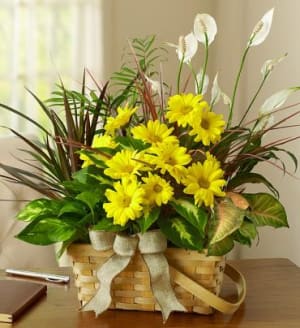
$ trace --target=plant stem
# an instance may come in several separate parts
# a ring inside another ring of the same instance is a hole
[[[205,53],[203,69],[202,74],[201,82],[198,90],[198,94],[202,94],[201,93],[203,89],[203,86],[206,72],[207,68],[208,58],[208,39],[206,31],[205,33]]]
[[[177,77],[177,94],[181,93],[180,92],[180,83],[182,70],[184,58],[184,54],[183,53],[182,59],[180,61],[179,69]]]
[[[236,95],[237,89],[239,83],[242,70],[244,66],[245,60],[248,52],[250,48],[249,43],[247,47],[248,48],[246,48],[242,57],[242,58],[237,76],[235,82],[232,98],[231,102],[229,115],[228,119],[227,128],[231,126],[233,111],[234,106],[235,102]]]
[[[261,90],[269,74],[266,74],[260,84],[257,90],[257,91],[253,97],[244,114],[239,124],[240,127],[242,123],[243,122],[252,106]]]
[[[192,65],[191,64],[190,62],[189,64],[189,68],[190,68],[196,84],[196,88],[198,95],[199,93],[199,85],[196,73],[195,72]]]

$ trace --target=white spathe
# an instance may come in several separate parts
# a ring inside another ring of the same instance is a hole
[[[256,25],[253,30],[252,34],[251,34],[248,46],[256,46],[262,43],[266,39],[269,34],[272,24],[272,23],[274,8],[273,8],[268,11]]]
[[[217,25],[214,18],[211,16],[207,14],[203,13],[204,14],[197,14],[194,20],[194,34],[197,40],[201,43],[206,44],[206,38],[207,36],[208,45],[209,45],[213,42],[215,37],[217,33]]]

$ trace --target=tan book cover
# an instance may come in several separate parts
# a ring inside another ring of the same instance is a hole
[[[14,280],[0,280],[0,322],[13,322],[18,317],[35,302],[39,299],[46,294],[47,286],[42,284],[24,281]]]

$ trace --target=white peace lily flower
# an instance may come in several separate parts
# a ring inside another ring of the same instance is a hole
[[[274,124],[274,115],[270,114],[271,115],[267,115],[261,118],[258,123],[255,127],[253,131],[255,133],[256,133],[268,128],[269,127],[273,124]]]
[[[161,87],[161,83],[158,81],[150,79],[149,77],[145,75],[146,80],[150,83],[151,89],[154,93],[159,93],[157,94],[161,95],[162,88]]]
[[[208,45],[210,45],[214,40],[215,36],[217,32],[217,26],[215,21],[213,17],[207,14],[197,14],[194,20],[194,34],[196,38],[199,42],[204,44],[206,43],[205,34],[206,33],[208,41]]]
[[[198,46],[197,40],[193,34],[194,33],[189,33],[189,34],[184,37],[185,36],[180,36],[179,39],[178,45],[173,44],[167,42],[167,46],[168,45],[175,48],[178,55],[179,60],[181,61],[184,56],[183,62],[186,63],[190,62],[196,53],[197,52]]]
[[[284,54],[284,55],[278,58],[268,60],[263,64],[261,69],[261,73],[263,76],[264,77],[272,71],[276,65],[277,65],[282,61],[284,60],[287,55],[287,53]]]
[[[203,95],[206,94],[208,88],[209,82],[209,78],[207,74],[205,74],[204,79],[203,86],[201,94]],[[197,95],[198,91],[197,88],[197,84],[198,82],[198,86],[200,84],[202,79],[203,73],[203,69],[201,68],[199,72],[196,76],[197,82],[196,84],[196,81],[195,84],[195,92]]]
[[[223,92],[222,91],[221,96],[222,96],[224,105],[232,106],[231,105],[232,101],[231,101],[230,97]]]
[[[213,105],[219,102],[221,95],[221,90],[218,84],[218,72],[215,76],[211,90],[211,105]]]
[[[267,99],[266,100],[263,104],[259,111],[259,116],[263,116],[269,114],[274,110],[280,107],[285,103],[289,96],[300,89],[300,87],[292,87],[294,88],[290,88],[284,89],[276,93]]]
[[[269,33],[271,28],[273,16],[274,8],[273,8],[268,11],[256,25],[250,37],[249,41],[248,46],[256,46],[260,44],[265,40]]]

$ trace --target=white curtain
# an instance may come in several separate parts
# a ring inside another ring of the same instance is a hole
[[[80,83],[84,67],[88,69],[96,79],[101,79],[103,64],[103,54],[102,50],[103,34],[102,22],[103,12],[103,1],[99,0],[0,0],[0,11],[0,102],[11,106],[36,119],[43,119],[36,103],[25,89],[27,87],[42,99],[49,98],[51,90],[53,92],[54,85],[61,77],[67,87],[80,88]],[[32,132],[33,127],[21,120],[16,116],[0,108],[0,126],[8,126],[24,133]],[[7,130],[1,129],[0,134],[8,134]]]

